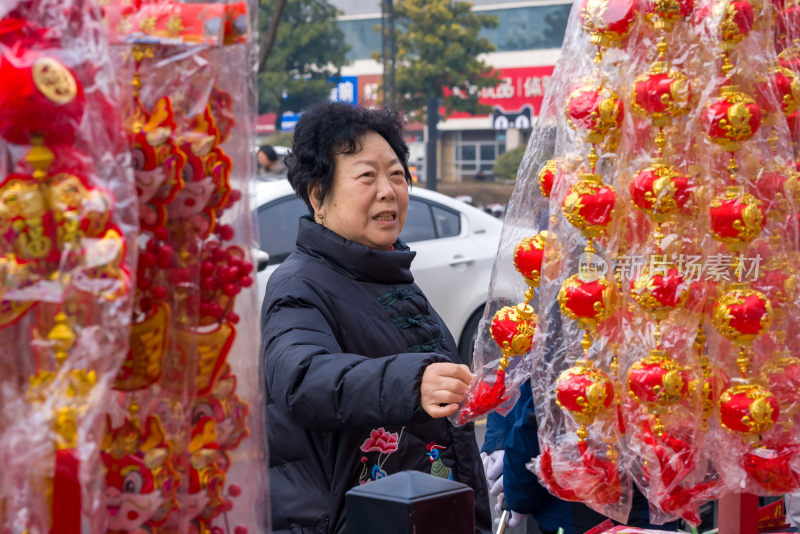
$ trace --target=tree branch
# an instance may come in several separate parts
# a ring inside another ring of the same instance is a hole
[[[274,45],[276,38],[279,24],[282,13],[288,0],[277,0],[268,29],[263,35],[260,43],[258,63],[258,71],[261,72],[265,69],[266,62]]]

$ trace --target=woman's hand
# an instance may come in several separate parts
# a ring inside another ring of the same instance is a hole
[[[424,411],[434,418],[446,417],[456,412],[460,404],[465,399],[472,376],[468,366],[450,363],[433,363],[426,367],[422,378],[420,391],[421,395],[420,403]]]

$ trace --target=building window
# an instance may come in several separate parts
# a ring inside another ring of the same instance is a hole
[[[505,151],[505,139],[498,139],[497,132],[490,130],[483,130],[479,131],[468,131],[454,132],[455,152],[456,156],[455,165],[455,172],[457,181],[471,181],[476,179],[478,172],[482,172],[482,178],[486,180],[494,180],[493,169],[497,157]]]

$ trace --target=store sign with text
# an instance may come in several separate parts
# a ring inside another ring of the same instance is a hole
[[[541,107],[545,90],[555,66],[539,66],[537,67],[525,67],[497,69],[499,81],[498,85],[492,88],[480,88],[475,87],[468,89],[472,93],[477,92],[479,96],[479,102],[492,108],[491,114],[493,127],[497,129],[518,128],[523,129],[530,128],[533,118],[538,114]],[[483,117],[488,115],[471,115],[467,113],[459,112],[449,116],[453,119],[476,117]],[[444,89],[445,96],[455,93],[459,94],[459,89],[453,90]]]

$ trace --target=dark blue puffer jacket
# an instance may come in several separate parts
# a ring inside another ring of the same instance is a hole
[[[345,239],[304,217],[300,219],[296,250],[270,277],[262,310],[263,350],[268,395],[267,415],[270,461],[269,477],[273,532],[312,533],[340,533],[345,531],[345,493],[356,485],[403,470],[412,469],[447,476],[471,486],[475,493],[475,515],[479,532],[491,532],[487,490],[472,425],[455,428],[446,419],[433,419],[420,409],[420,383],[425,367],[433,362],[459,362],[455,341],[414,281],[409,268],[415,254],[399,241],[391,251],[375,250]]]

